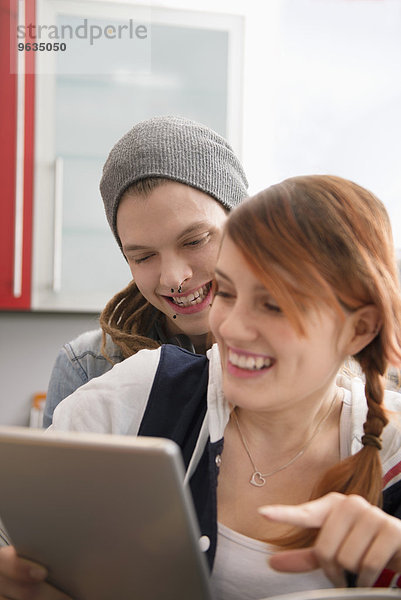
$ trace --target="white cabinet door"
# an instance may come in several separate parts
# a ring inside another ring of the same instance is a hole
[[[113,144],[137,122],[155,115],[170,114],[182,115],[207,124],[229,140],[239,154],[241,123],[241,64],[243,29],[242,17],[237,16],[141,7],[111,2],[38,0],[37,31],[45,43],[65,43],[64,51],[37,52],[34,244],[33,308],[39,310],[82,311],[100,311],[106,302],[130,280],[129,270],[107,225],[99,190],[102,166]],[[134,39],[138,26],[142,38]]]

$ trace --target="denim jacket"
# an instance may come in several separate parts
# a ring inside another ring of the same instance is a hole
[[[100,328],[95,330],[87,331],[63,346],[59,353],[52,371],[47,392],[43,421],[43,427],[49,427],[52,423],[54,410],[60,402],[90,380],[103,374],[110,370],[114,364],[120,363],[124,358],[119,347],[115,344],[109,336],[106,337],[106,351],[112,362],[108,361],[101,353],[102,339],[102,331]],[[147,333],[147,337],[157,341],[161,344],[167,343],[181,347],[194,354],[195,350],[189,338],[183,334],[179,334],[173,337],[167,337],[159,320],[158,319]]]
[[[91,379],[99,376],[110,370],[114,364],[122,361],[123,357],[118,346],[107,335],[106,350],[112,362],[111,364],[101,353],[102,339],[102,329],[87,331],[63,346],[58,355],[52,371],[49,383],[44,411],[43,426],[47,427],[52,424],[53,413],[57,405],[65,398]]]

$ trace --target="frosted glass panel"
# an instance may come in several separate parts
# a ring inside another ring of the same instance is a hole
[[[68,157],[63,160],[64,167],[63,188],[63,214],[61,244],[61,294],[65,292],[77,294],[78,298],[81,294],[89,294],[95,289],[109,288],[111,296],[130,281],[131,275],[128,267],[108,226],[103,209],[103,204],[97,187],[91,183],[99,180],[102,166],[102,162],[98,159]]]
[[[127,73],[116,67],[114,74],[85,76],[59,74],[56,79],[56,155],[85,154],[106,157],[113,144],[135,123],[158,114],[178,114],[192,118],[208,125],[226,137],[227,109],[228,32],[161,25],[152,25],[152,68],[150,74]],[[97,51],[99,62],[102,58],[100,47]],[[62,60],[68,60],[68,54]],[[124,55],[121,60],[127,60]]]
[[[146,21],[136,22],[132,19],[123,20],[92,18],[88,19],[70,14],[66,15],[59,13],[57,17],[57,33],[64,32],[61,39],[65,42],[66,50],[57,52],[56,57],[57,64],[56,69],[58,73],[77,75],[105,75],[120,71],[149,74],[151,67],[151,40],[148,33],[149,25]],[[141,29],[141,34],[136,35],[136,28]]]
[[[72,298],[87,298],[94,292],[105,301],[99,305],[99,311],[108,299],[128,283],[130,276],[129,270],[107,223],[99,190],[102,167],[113,144],[137,122],[159,114],[173,114],[185,116],[206,124],[227,138],[228,107],[229,32],[222,29],[181,25],[157,23],[151,25],[151,70],[130,68],[128,47],[123,44],[113,46],[113,54],[110,58],[110,45],[107,40],[96,42],[96,60],[106,65],[108,69],[93,69],[94,52],[82,52],[80,70],[91,75],[77,74],[76,55],[65,52],[57,56],[58,67],[54,80],[54,155],[60,157],[64,165],[60,264],[61,268],[60,289],[56,306],[63,306],[63,295],[70,304]],[[57,26],[79,24],[82,20],[81,16],[73,17],[69,14],[57,14]],[[107,18],[107,22],[116,25],[120,22]],[[99,19],[99,25],[103,26],[106,21]]]

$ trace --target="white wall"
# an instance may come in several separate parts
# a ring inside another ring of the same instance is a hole
[[[301,174],[330,173],[351,179],[373,191],[385,204],[392,220],[396,247],[401,248],[401,179],[399,175],[401,150],[401,2],[396,0],[267,0],[260,9],[252,11],[248,20],[245,66],[244,131],[244,162],[253,190],[257,191],[287,177]]]
[[[351,179],[373,191],[385,204],[392,220],[396,248],[401,249],[401,180],[399,173],[401,150],[401,0],[207,0],[158,0],[157,4],[165,7],[210,11],[243,15],[245,19],[245,40],[243,68],[243,123],[241,156],[250,184],[250,192],[255,193],[285,178],[299,174],[330,173]]]
[[[59,350],[64,343],[72,339],[82,332],[97,327],[97,317],[93,315],[73,315],[50,313],[45,314],[24,312],[0,312],[0,378],[1,382],[0,403],[0,425],[27,425],[29,421],[31,402],[34,393],[46,391],[52,367]]]

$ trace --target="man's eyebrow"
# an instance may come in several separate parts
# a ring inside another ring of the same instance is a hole
[[[202,221],[192,224],[185,229],[177,235],[177,241],[189,235],[197,232],[202,230],[206,228],[212,230],[216,228],[207,221]],[[123,247],[124,252],[144,251],[148,251],[153,249],[152,247],[148,246],[133,244],[128,244]]]
[[[199,222],[192,224],[182,231],[176,239],[180,239],[190,234],[192,234],[206,228],[207,229],[214,230],[215,228],[216,227],[209,222],[207,221],[199,221]]]
[[[140,245],[133,244],[123,245],[123,250],[124,252],[143,251],[147,251],[151,249],[151,247],[144,246]]]

